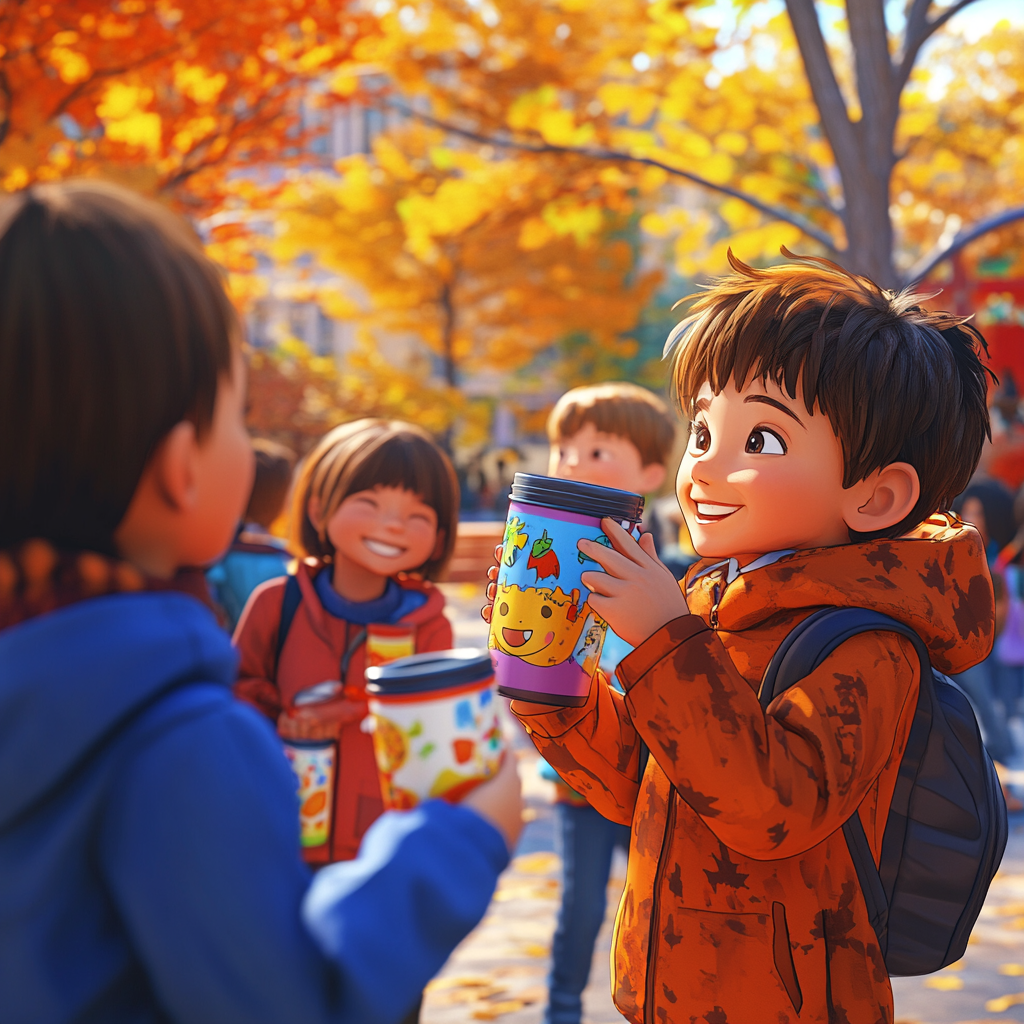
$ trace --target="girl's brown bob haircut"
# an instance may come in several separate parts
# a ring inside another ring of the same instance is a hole
[[[437,514],[439,534],[443,534],[444,542],[440,554],[412,571],[426,579],[435,580],[441,575],[451,556],[456,540],[460,491],[455,471],[449,459],[426,431],[409,423],[376,419],[361,419],[340,426],[329,432],[306,457],[300,470],[293,497],[291,528],[293,546],[300,555],[331,563],[335,549],[327,535],[326,525],[342,502],[352,494],[379,486],[403,488],[414,493]],[[311,497],[317,497],[322,511],[319,527],[310,520],[308,509]]]
[[[62,547],[115,553],[113,537],[154,448],[177,422],[192,419],[201,438],[212,421],[219,380],[229,373],[241,333],[220,273],[186,223],[156,203],[117,186],[93,180],[36,185],[4,199],[0,207],[0,549],[37,536]]]
[[[547,423],[548,441],[554,445],[575,435],[588,423],[600,432],[617,436],[633,444],[639,453],[643,466],[654,464],[665,465],[670,456],[675,437],[675,425],[670,410],[661,398],[641,386],[628,382],[609,382],[571,389],[560,397],[550,413]]]
[[[986,400],[987,376],[995,379],[980,360],[987,347],[979,331],[959,316],[924,309],[919,294],[888,291],[823,259],[795,256],[783,247],[783,255],[797,262],[763,269],[751,268],[728,252],[734,273],[712,284],[695,298],[685,319],[670,333],[665,354],[673,354],[673,381],[682,412],[691,422],[697,393],[706,382],[717,395],[731,379],[738,390],[754,378],[770,379],[795,399],[799,388],[807,412],[823,411],[841,442],[844,458],[844,487],[849,487],[891,462],[909,462],[920,476],[920,498],[911,514],[892,528],[872,534],[853,534],[853,540],[900,536],[937,511],[946,511],[971,478],[990,430]]]

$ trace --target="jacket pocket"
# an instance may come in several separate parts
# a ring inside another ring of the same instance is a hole
[[[789,943],[783,905],[777,904],[783,911],[781,917],[767,908],[765,914],[717,912],[675,906],[662,914],[657,940],[653,1004],[645,1019],[666,1024],[681,1024],[685,1021],[717,1018],[745,1022],[771,1021],[775,1024],[798,1024],[798,1006],[803,1004],[793,962],[780,956],[782,970],[776,965],[777,947]]]

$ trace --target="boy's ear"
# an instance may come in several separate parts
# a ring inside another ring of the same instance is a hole
[[[191,421],[183,420],[175,425],[161,441],[154,452],[148,470],[156,498],[167,505],[169,511],[183,511],[191,509],[196,503],[198,496],[197,480],[195,470],[195,458],[198,452],[198,439],[195,426]]]
[[[912,512],[920,497],[920,482],[916,469],[908,463],[896,462],[880,468],[847,490],[844,502],[844,521],[851,530],[861,533],[869,533],[887,529],[899,523]]]
[[[645,494],[650,494],[660,489],[666,479],[667,471],[665,465],[658,463],[650,463],[642,468],[640,477],[641,479],[641,491]]]

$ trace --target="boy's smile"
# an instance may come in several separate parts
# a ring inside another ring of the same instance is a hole
[[[690,438],[677,478],[677,494],[695,549],[704,557],[725,557],[849,543],[849,533],[844,515],[850,496],[843,489],[844,464],[842,447],[827,417],[819,411],[809,414],[800,397],[792,398],[773,381],[755,379],[738,391],[731,381],[717,396],[706,383],[697,394]]]

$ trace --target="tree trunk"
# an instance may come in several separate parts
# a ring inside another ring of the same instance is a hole
[[[456,321],[456,313],[452,293],[451,281],[444,281],[438,301],[441,314],[441,331],[442,361],[444,378],[449,387],[455,388],[457,384],[457,369],[454,354],[454,344]],[[454,425],[449,425],[440,436],[439,441],[446,452],[451,456],[453,449]]]

